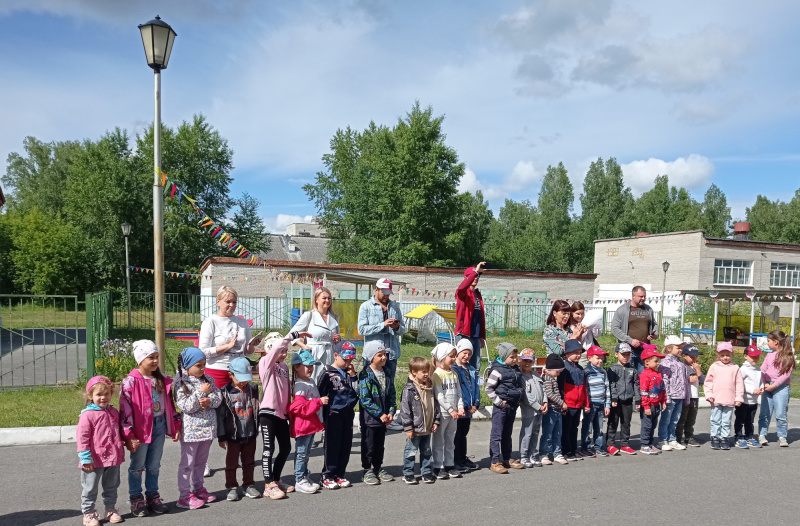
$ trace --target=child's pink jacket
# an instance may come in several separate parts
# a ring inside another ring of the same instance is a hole
[[[148,443],[152,442],[153,418],[153,403],[151,382],[141,375],[138,369],[133,369],[123,382],[120,394],[120,410],[123,439],[136,439],[143,443]],[[172,379],[165,376],[165,392],[161,397],[165,410],[164,414],[166,422],[168,436],[174,437],[176,431],[181,431],[181,415],[174,409],[172,397]]]
[[[743,402],[744,388],[743,379],[739,367],[733,362],[726,364],[716,360],[708,369],[704,385],[704,392],[706,399],[710,398],[714,398],[714,405],[733,407],[736,402]]]
[[[92,408],[98,406],[92,406],[82,410],[76,430],[77,448],[78,452],[87,451],[91,452],[92,462],[96,467],[107,467],[120,465],[124,462],[125,456],[120,429],[120,416],[118,410],[109,405],[105,410]]]
[[[324,426],[319,416],[319,411],[323,405],[321,398],[306,399],[303,395],[296,395],[289,408],[290,420],[290,437],[295,438],[300,437],[324,431]]]

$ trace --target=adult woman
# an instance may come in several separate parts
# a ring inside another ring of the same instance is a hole
[[[252,339],[249,325],[243,318],[233,315],[238,302],[238,294],[232,287],[222,286],[218,289],[216,300],[218,312],[205,319],[202,324],[199,335],[199,347],[206,356],[206,374],[212,377],[217,388],[221,388],[229,383],[228,368],[231,360],[238,357],[251,355],[261,340],[261,336]]]
[[[312,378],[315,384],[324,371],[324,366],[333,364],[333,345],[341,340],[338,316],[332,311],[332,296],[330,291],[325,287],[316,288],[313,299],[312,309],[306,312],[300,317],[295,325],[291,328],[290,332],[308,332],[312,335],[306,343],[311,349],[313,357],[321,362],[322,366],[314,368]]]
[[[576,339],[580,340],[583,334],[583,330],[579,326],[574,332],[570,326],[571,310],[570,306],[566,301],[560,300],[556,300],[553,304],[549,315],[547,319],[547,324],[543,332],[543,339],[546,349],[547,354],[555,354],[564,355],[564,348],[565,344],[568,339]]]
[[[482,268],[486,263],[481,261],[477,266],[466,269],[464,273],[464,279],[456,291],[456,344],[463,338],[469,339],[472,345],[473,351],[469,362],[476,370],[480,368],[481,347],[486,338],[485,308],[481,293],[477,287],[479,279],[482,273]]]

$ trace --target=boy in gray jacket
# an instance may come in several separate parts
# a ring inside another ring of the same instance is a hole
[[[520,405],[521,411],[521,427],[519,437],[519,446],[521,461],[525,468],[541,467],[542,465],[537,448],[542,420],[542,415],[546,413],[548,406],[545,396],[542,379],[533,369],[535,362],[535,354],[532,349],[526,348],[519,353],[519,369],[525,384],[524,389],[525,394]]]
[[[618,455],[620,451],[632,455],[636,453],[629,445],[631,420],[634,407],[638,411],[641,398],[639,384],[639,376],[636,369],[631,362],[631,346],[627,343],[621,342],[616,345],[615,354],[618,361],[608,369],[608,376],[611,398],[611,406],[608,418],[607,430],[605,438],[606,449],[609,455]],[[617,426],[621,427],[620,442],[617,441]]]
[[[437,479],[432,473],[432,461],[431,434],[437,430],[440,419],[439,405],[433,393],[433,386],[430,376],[432,364],[422,357],[412,357],[409,363],[409,378],[402,391],[400,407],[400,420],[407,437],[403,462],[403,481],[407,484],[414,485],[419,483],[414,474],[415,461],[418,450],[420,454],[420,470],[422,481],[426,483],[434,483]]]

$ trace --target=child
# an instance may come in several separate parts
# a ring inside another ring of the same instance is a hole
[[[432,351],[434,370],[432,381],[433,387],[433,393],[437,400],[440,410],[440,418],[439,425],[432,439],[434,475],[439,479],[460,478],[461,472],[455,469],[454,454],[454,443],[457,421],[461,417],[465,416],[463,401],[458,376],[451,368],[456,359],[456,348],[450,343],[443,343],[437,345]]]
[[[740,367],[744,390],[743,403],[735,408],[734,433],[735,446],[744,450],[750,447],[760,448],[761,446],[754,434],[754,422],[756,411],[758,407],[758,396],[764,392],[764,385],[761,371],[757,364],[762,353],[755,345],[747,346],[745,354],[745,361]]]
[[[653,434],[657,428],[660,411],[666,406],[666,396],[663,385],[663,377],[658,371],[659,360],[665,356],[657,353],[657,346],[644,343],[641,358],[644,363],[644,368],[639,377],[641,396],[641,403],[640,416],[641,424],[640,439],[641,445],[640,452],[649,455],[658,455],[661,451],[652,444],[654,440]]]
[[[705,380],[705,376],[697,359],[699,355],[699,351],[696,346],[687,343],[682,346],[682,353],[685,366],[689,377],[690,404],[683,406],[680,418],[676,427],[676,440],[685,446],[700,447],[701,445],[694,437],[694,426],[699,405],[699,385],[703,384]]]
[[[682,341],[676,336],[670,335],[666,337],[664,350],[665,358],[659,365],[658,371],[662,374],[667,401],[667,405],[660,417],[660,422],[658,431],[659,439],[659,446],[662,451],[685,450],[686,446],[677,441],[676,428],[684,406],[689,404],[691,399],[687,370],[683,361],[680,357],[682,353]]]
[[[541,377],[533,369],[535,362],[535,352],[529,348],[525,348],[519,355],[519,367],[524,386],[525,396],[522,397],[521,410],[521,427],[519,437],[519,448],[521,460],[525,468],[541,467],[542,465],[539,455],[538,447],[539,435],[543,415],[548,412],[547,400],[545,396]]]
[[[543,415],[542,432],[539,447],[540,458],[543,465],[552,465],[554,462],[563,465],[568,463],[561,453],[562,414],[567,410],[567,406],[563,399],[563,392],[558,382],[558,377],[565,367],[563,358],[556,354],[547,355],[542,377],[544,390],[549,410]]]
[[[587,352],[588,364],[585,370],[588,395],[590,409],[588,414],[584,416],[582,425],[581,436],[582,445],[579,454],[584,457],[594,458],[596,455],[605,456],[609,455],[603,445],[602,426],[604,417],[610,415],[611,397],[608,375],[602,365],[604,360],[609,354],[596,345],[589,348]]]
[[[630,455],[637,454],[629,445],[630,433],[630,428],[634,406],[637,412],[640,408],[640,400],[639,375],[630,360],[631,356],[631,349],[629,344],[625,342],[620,342],[616,345],[615,352],[617,362],[608,369],[611,404],[605,440],[606,450],[609,455],[618,455],[620,451]],[[617,439],[617,432],[618,424],[620,428],[619,441]]]
[[[84,526],[99,526],[100,519],[95,509],[95,504],[99,486],[102,480],[103,491],[102,495],[105,508],[103,520],[113,523],[124,522],[116,508],[117,492],[120,482],[120,467],[125,457],[120,429],[120,416],[118,411],[109,404],[113,395],[113,384],[106,376],[96,376],[87,381],[86,392],[87,407],[81,411],[76,431],[78,456],[80,461],[82,494],[81,499]]]
[[[352,342],[343,342],[340,348],[334,351],[334,363],[326,367],[319,380],[318,388],[320,395],[329,397],[329,404],[323,406],[323,413],[325,429],[324,438],[324,465],[322,475],[322,486],[332,490],[351,486],[351,482],[344,477],[352,448],[354,409],[358,399],[358,380],[352,363],[356,356],[356,348]]]
[[[763,380],[765,384],[759,417],[759,441],[763,446],[768,444],[766,436],[772,414],[775,414],[779,447],[788,447],[787,435],[788,425],[787,413],[791,379],[791,375],[795,367],[795,358],[792,346],[792,340],[790,336],[779,330],[772,330],[768,336],[768,346],[773,352],[768,354],[761,366]]]
[[[324,426],[320,417],[320,409],[329,402],[328,396],[321,397],[317,388],[312,379],[314,367],[322,364],[313,357],[310,350],[304,350],[297,351],[291,358],[291,362],[293,377],[293,400],[289,408],[290,422],[290,435],[296,439],[295,466],[295,486],[297,491],[309,494],[316,493],[320,486],[309,481],[308,454],[313,442],[315,433],[323,431]]]
[[[517,408],[524,394],[524,387],[518,370],[515,366],[518,360],[518,350],[512,343],[502,342],[496,346],[498,356],[494,362],[490,365],[488,379],[486,385],[486,393],[493,404],[491,433],[490,437],[491,471],[502,474],[507,474],[509,468],[518,469],[524,469],[523,464],[511,458],[512,442],[512,431]]]
[[[265,344],[266,355],[260,359],[258,367],[262,388],[262,397],[258,414],[263,443],[262,468],[265,484],[264,496],[277,500],[284,498],[288,492],[294,492],[294,486],[285,484],[280,480],[282,471],[291,449],[289,420],[290,388],[288,367],[285,361],[290,343],[304,337],[311,337],[309,332],[290,332],[280,341],[274,340],[268,350]],[[276,441],[279,452],[274,456]],[[297,343],[302,347],[307,347],[302,342]]]
[[[144,517],[150,513],[161,514],[166,513],[168,509],[161,499],[158,489],[158,477],[165,436],[171,436],[173,441],[178,442],[181,436],[181,418],[174,408],[172,396],[172,379],[164,377],[158,366],[158,349],[154,342],[147,340],[139,340],[133,343],[134,358],[137,362],[137,368],[132,370],[122,383],[120,395],[120,409],[122,432],[126,447],[131,453],[128,477],[131,511],[135,517]],[[142,472],[145,473],[145,495],[142,494]]]
[[[382,468],[384,456],[384,448],[387,425],[392,422],[395,411],[396,398],[394,385],[388,381],[383,369],[387,359],[387,349],[381,341],[374,340],[366,343],[363,351],[364,367],[359,374],[359,400],[360,404],[359,419],[361,434],[361,457],[364,473],[362,481],[370,486],[394,480],[392,476]]]
[[[479,469],[477,464],[467,458],[467,436],[469,432],[472,417],[480,405],[480,384],[477,371],[470,363],[473,352],[473,346],[469,339],[463,338],[456,345],[457,355],[455,364],[452,369],[456,372],[459,379],[465,413],[464,417],[457,419],[456,424],[456,429],[454,453],[455,466],[458,471],[465,473]]]
[[[259,391],[257,386],[250,383],[252,379],[252,372],[249,360],[243,357],[238,357],[231,360],[229,367],[229,382],[220,390],[222,402],[218,411],[217,437],[221,448],[227,449],[225,471],[226,483],[225,487],[229,489],[226,500],[231,501],[238,501],[240,497],[236,475],[240,461],[242,470],[242,494],[251,499],[259,498],[261,494],[255,487],[254,479],[255,457],[258,429],[258,425],[256,417],[258,410]]]
[[[436,479],[432,472],[431,463],[432,454],[431,443],[431,434],[436,432],[440,421],[440,411],[438,402],[433,391],[433,384],[430,379],[431,363],[419,356],[414,356],[409,362],[409,378],[403,389],[401,396],[400,419],[403,424],[407,439],[404,452],[403,471],[403,481],[407,484],[414,485],[419,483],[414,474],[414,467],[417,450],[420,455],[420,472],[423,483],[434,483]]]
[[[728,342],[720,342],[717,346],[717,360],[709,367],[704,386],[704,391],[707,401],[712,405],[711,418],[711,449],[718,450],[729,450],[728,437],[730,433],[731,415],[734,407],[742,404],[744,390],[742,376],[739,369],[732,361],[732,344]]]
[[[181,410],[182,422],[181,454],[178,469],[178,486],[180,495],[176,507],[188,509],[196,509],[216,500],[215,496],[209,494],[204,487],[203,476],[211,445],[216,434],[217,415],[215,410],[221,403],[221,394],[210,377],[205,376],[205,354],[198,348],[185,348],[178,357],[177,371],[173,384],[173,396],[176,407]]]
[[[565,345],[565,372],[557,378],[564,394],[564,400],[568,406],[567,410],[562,416],[562,450],[566,459],[571,461],[582,460],[583,457],[578,456],[578,428],[582,411],[589,414],[590,408],[587,392],[585,371],[578,365],[583,349],[579,340],[569,339]]]

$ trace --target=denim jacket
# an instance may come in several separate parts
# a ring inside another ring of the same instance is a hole
[[[383,310],[381,304],[372,297],[360,305],[358,317],[358,332],[364,337],[365,343],[374,340],[380,341],[390,350],[388,359],[396,360],[401,356],[400,338],[406,331],[401,310],[398,303],[390,300],[388,304],[388,318],[394,318],[400,322],[397,330],[384,325]]]

